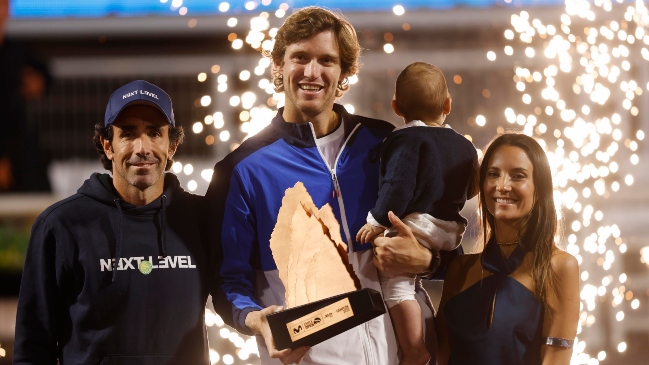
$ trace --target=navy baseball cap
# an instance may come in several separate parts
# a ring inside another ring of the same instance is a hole
[[[168,94],[159,87],[144,80],[136,80],[125,85],[116,90],[110,97],[105,114],[104,126],[107,126],[115,121],[118,116],[127,106],[134,105],[149,105],[157,108],[163,113],[171,125],[175,125],[174,115],[172,107],[172,102]]]

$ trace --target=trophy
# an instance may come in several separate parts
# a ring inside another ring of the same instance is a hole
[[[340,227],[328,203],[319,210],[315,205],[303,184],[299,181],[294,187],[286,190],[278,216],[277,222],[271,237],[270,245],[280,278],[285,288],[285,309],[272,314],[267,317],[277,350],[315,345],[385,313],[385,308],[381,294],[373,289],[362,289],[347,256],[347,247],[340,234]]]

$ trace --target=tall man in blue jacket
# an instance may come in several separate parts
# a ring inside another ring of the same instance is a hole
[[[93,174],[74,195],[51,206],[38,217],[33,227],[21,284],[16,325],[14,364],[136,364],[140,365],[177,364],[209,364],[204,315],[204,309],[213,273],[207,266],[210,249],[199,228],[201,199],[182,190],[175,175],[165,173],[172,165],[172,157],[184,137],[182,127],[176,126],[170,98],[161,88],[144,81],[134,81],[116,90],[110,98],[103,123],[96,124],[94,141],[104,167],[113,174]]]
[[[354,28],[339,15],[317,7],[308,7],[292,13],[278,31],[270,58],[273,62],[273,80],[277,92],[284,92],[285,104],[268,127],[248,140],[216,165],[214,176],[206,196],[211,207],[216,239],[222,246],[224,257],[221,273],[223,281],[221,288],[233,306],[233,325],[242,333],[257,334],[262,364],[292,363],[369,365],[398,363],[397,346],[389,317],[381,316],[311,348],[277,351],[265,317],[283,305],[285,292],[269,247],[269,240],[275,224],[285,190],[299,181],[303,182],[318,208],[329,202],[341,226],[342,236],[348,241],[350,261],[363,287],[381,290],[375,265],[390,272],[421,273],[430,268],[433,255],[404,231],[401,237],[378,243],[374,257],[372,247],[354,242],[353,235],[365,222],[367,211],[372,208],[377,197],[379,174],[379,154],[381,142],[394,128],[387,122],[349,114],[341,105],[334,102],[349,89],[348,78],[358,72],[360,49]]]

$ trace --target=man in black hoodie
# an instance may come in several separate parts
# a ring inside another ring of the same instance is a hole
[[[176,127],[170,97],[154,84],[139,80],[128,84],[115,91],[109,100],[104,123],[96,125],[94,141],[104,167],[113,174],[93,174],[74,195],[51,206],[39,216],[34,224],[23,273],[17,314],[14,364],[79,364],[209,364],[208,350],[204,320],[204,307],[213,282],[209,266],[211,253],[200,228],[201,200],[182,189],[175,175],[164,172],[171,167],[173,155],[184,137],[182,127]]]

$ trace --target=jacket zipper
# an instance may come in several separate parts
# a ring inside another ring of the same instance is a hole
[[[341,219],[343,224],[343,229],[346,235],[348,246],[350,248],[350,252],[354,252],[353,244],[347,222],[346,217],[342,195],[335,170],[335,166],[330,172],[332,176],[332,180],[334,185],[334,193],[338,200],[340,208],[341,215]]]
[[[344,141],[335,159],[333,168],[329,169],[328,165],[325,158],[317,145],[315,145],[321,157],[331,176],[334,189],[332,193],[332,197],[336,197],[339,203],[342,223],[343,229],[345,233],[350,252],[354,252],[353,244],[347,221],[342,194],[337,178],[336,169],[338,161],[350,138],[360,126],[360,124],[358,124]],[[317,139],[312,123],[309,123],[314,139]]]
[[[334,166],[330,170],[326,160],[316,143],[316,148],[320,155],[331,176],[334,187],[332,194],[332,197],[336,197],[339,204],[342,223],[344,232],[345,232],[350,253],[354,253],[354,249],[348,225],[341,191],[336,172],[338,161],[350,138],[360,126],[358,123],[342,144],[334,162]],[[364,323],[364,330],[360,333],[366,364],[368,365],[372,365],[375,357],[371,351],[371,348],[369,338],[369,323]],[[316,135],[312,123],[309,123],[315,141]]]

